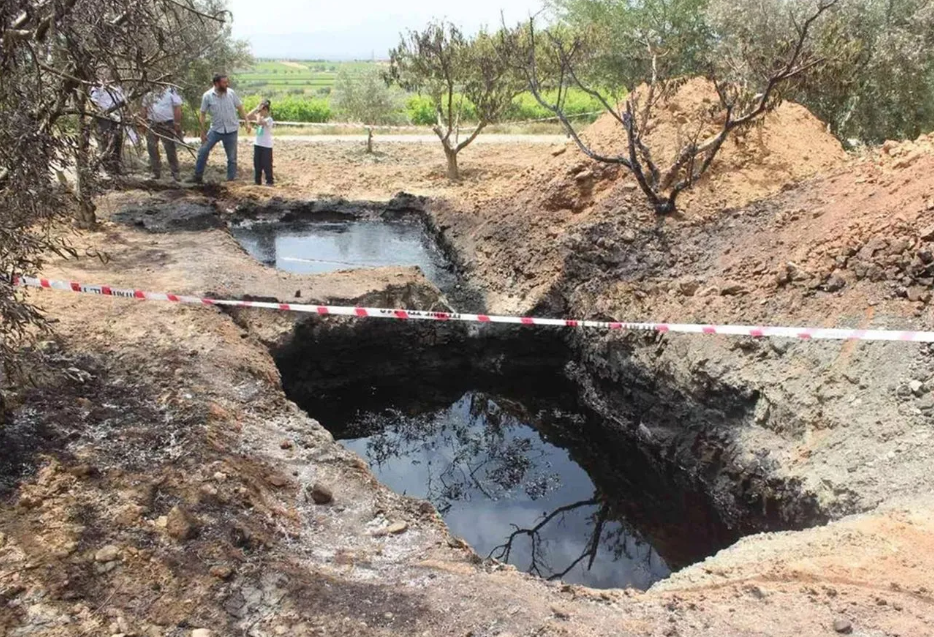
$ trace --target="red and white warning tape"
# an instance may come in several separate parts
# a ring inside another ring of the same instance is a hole
[[[280,303],[207,298],[111,287],[28,277],[13,277],[14,286],[43,288],[106,296],[202,305],[256,308],[364,318],[384,318],[402,320],[454,321],[616,330],[650,331],[662,333],[687,333],[692,334],[809,339],[920,342],[934,342],[934,331],[918,331],[876,330],[765,326],[614,322],[441,312],[415,310]]]

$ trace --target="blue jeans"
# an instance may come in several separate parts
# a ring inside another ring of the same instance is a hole
[[[214,130],[210,130],[207,135],[207,141],[203,144],[199,150],[195,170],[195,177],[199,179],[202,178],[210,152],[217,143],[222,142],[227,159],[227,180],[232,181],[236,179],[237,175],[237,152],[238,132],[222,133]]]

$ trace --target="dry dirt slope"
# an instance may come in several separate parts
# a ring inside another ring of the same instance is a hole
[[[572,142],[551,151],[538,150],[537,161],[529,161],[519,177],[491,197],[478,194],[468,197],[457,191],[447,207],[438,205],[438,216],[445,231],[459,243],[468,264],[485,285],[491,306],[512,312],[534,307],[562,275],[561,261],[575,230],[604,221],[627,227],[623,237],[629,245],[637,232],[654,228],[658,221],[646,205],[633,176],[617,166],[599,164],[584,156]],[[825,126],[798,104],[784,103],[758,126],[730,139],[705,177],[680,202],[687,218],[673,224],[672,228],[689,227],[779,192],[784,187],[840,166],[847,159],[838,141],[825,131]],[[674,157],[678,142],[690,134],[695,112],[708,110],[717,97],[710,86],[700,79],[686,83],[659,114],[647,141],[660,165]],[[620,125],[608,114],[582,132],[583,140],[598,151],[613,155],[624,151],[625,141]]]

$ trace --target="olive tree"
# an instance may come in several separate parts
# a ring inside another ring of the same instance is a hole
[[[105,149],[91,143],[91,130],[99,120],[126,127],[132,118],[124,105],[101,110],[90,99],[93,88],[103,85],[121,87],[128,105],[149,91],[167,87],[194,60],[207,52],[227,15],[215,0],[6,0],[0,4],[0,131],[0,277],[0,365],[7,367],[15,360],[21,344],[42,323],[41,316],[21,298],[11,284],[17,275],[38,273],[48,251],[70,252],[61,232],[52,232],[52,225],[73,215],[80,228],[95,224],[94,196],[101,187],[99,169]]]
[[[823,17],[835,7],[839,0],[771,0],[785,5],[786,11],[769,14],[775,17],[768,32],[737,31],[713,34],[712,41],[699,47],[697,38],[682,38],[679,30],[671,31],[672,17],[665,11],[643,13],[619,34],[618,46],[627,51],[645,51],[627,62],[618,73],[616,82],[627,95],[620,102],[608,98],[588,77],[601,77],[593,71],[594,54],[585,34],[568,36],[552,29],[539,34],[532,18],[524,30],[524,37],[515,31],[504,38],[504,47],[516,67],[525,77],[529,88],[537,101],[556,115],[580,150],[594,161],[622,166],[631,172],[656,214],[663,215],[677,212],[677,197],[704,176],[731,133],[752,125],[779,105],[792,83],[826,62],[815,45],[815,33]],[[686,80],[681,63],[684,45],[699,53],[719,99],[719,108],[708,112],[670,157],[661,157],[652,149],[648,133],[655,125],[658,111]],[[601,153],[585,143],[563,111],[563,99],[570,87],[576,87],[600,101],[625,134],[625,145],[612,153]],[[683,0],[657,0],[654,4],[671,9],[691,4]],[[551,60],[551,68],[542,68],[541,57]]]
[[[934,0],[850,0],[841,5],[837,17],[839,29],[847,33],[850,42],[844,56],[837,42],[827,39],[823,54],[830,62],[807,77],[792,96],[829,124],[837,137],[875,143],[890,139],[913,139],[921,133],[934,130]],[[725,9],[715,17],[722,19],[728,14]]]
[[[403,123],[403,96],[398,89],[387,85],[380,70],[376,68],[369,68],[359,71],[352,71],[343,67],[338,73],[331,99],[332,106],[340,116],[348,121],[371,125],[391,125]],[[367,152],[372,152],[372,128],[368,128]]]
[[[402,37],[399,46],[391,51],[387,80],[403,88],[429,97],[438,117],[433,129],[441,141],[447,161],[447,174],[450,180],[459,180],[458,153],[472,143],[485,127],[499,120],[517,95],[524,89],[524,83],[507,61],[502,50],[502,37],[482,31],[473,37],[465,36],[453,23],[433,22],[421,31],[411,31]],[[461,141],[461,129],[468,110],[475,110],[473,130]]]
[[[934,128],[934,0],[843,0],[822,18],[814,29],[813,50],[825,61],[784,88],[786,96],[804,105],[830,126],[833,133],[842,140],[856,139],[870,144],[887,139],[913,138]],[[650,33],[665,44],[664,67],[674,74],[705,75],[710,72],[712,53],[726,41],[736,42],[736,36],[752,47],[746,57],[753,60],[752,49],[760,50],[786,32],[789,13],[801,13],[802,2],[794,0],[550,0],[560,22],[580,32],[594,34],[595,51],[590,65],[579,70],[590,83],[615,82],[621,77],[641,73],[648,58],[648,49],[631,33]],[[750,83],[761,82],[761,77],[742,78]]]

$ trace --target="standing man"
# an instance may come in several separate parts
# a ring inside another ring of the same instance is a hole
[[[126,99],[122,90],[116,86],[101,85],[93,88],[90,93],[89,98],[99,109],[100,113],[96,119],[97,140],[102,154],[102,164],[106,171],[112,175],[121,174],[122,170],[121,164],[123,141],[122,121],[120,115],[120,111],[126,104]]]
[[[151,171],[155,179],[161,179],[161,159],[159,149],[159,141],[161,140],[171,172],[172,178],[177,182],[179,178],[179,165],[177,155],[176,140],[180,139],[181,131],[182,112],[181,108],[183,100],[174,87],[166,87],[161,93],[153,92],[146,95],[143,100],[143,105],[146,109],[147,129],[146,139]]]
[[[237,176],[237,148],[239,124],[238,116],[246,121],[246,115],[240,99],[233,90],[228,88],[228,77],[224,74],[216,74],[213,78],[213,88],[204,93],[200,107],[199,126],[202,143],[197,159],[194,178],[194,183],[202,183],[204,170],[211,150],[220,141],[223,145],[227,159],[227,181],[234,181]],[[208,112],[212,118],[209,131],[205,133],[205,116]],[[250,125],[247,121],[247,132],[250,133]]]

